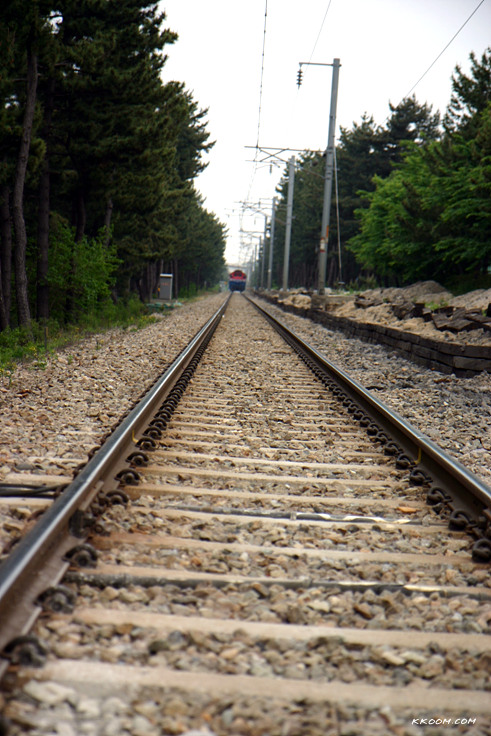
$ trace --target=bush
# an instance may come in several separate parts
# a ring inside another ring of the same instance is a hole
[[[48,280],[50,291],[50,314],[62,323],[84,320],[94,312],[106,311],[113,315],[110,285],[120,261],[116,258],[116,246],[107,242],[107,233],[104,228],[95,238],[84,238],[76,243],[73,230],[62,220],[58,218],[52,222],[52,234]]]
[[[0,375],[12,373],[17,363],[24,361],[31,362],[34,368],[42,369],[46,367],[46,358],[58,349],[74,343],[92,333],[101,332],[110,327],[120,327],[125,328],[131,325],[135,329],[143,328],[155,319],[146,314],[144,305],[135,297],[115,304],[111,301],[106,302],[100,309],[91,311],[81,317],[77,325],[61,326],[55,319],[50,319],[46,325],[33,321],[31,325],[31,331],[25,328],[8,329],[0,332]]]

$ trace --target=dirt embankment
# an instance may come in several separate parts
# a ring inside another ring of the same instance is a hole
[[[285,298],[279,298],[280,303],[292,304],[301,308],[320,307],[334,315],[364,322],[387,325],[436,339],[467,344],[491,345],[491,290],[479,289],[456,297],[435,281],[417,282],[407,287],[397,287],[366,290],[355,295],[327,295],[320,305],[317,301],[320,297],[312,298],[304,293],[291,293]]]

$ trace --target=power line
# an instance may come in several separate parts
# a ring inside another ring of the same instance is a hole
[[[261,122],[262,103],[263,91],[263,83],[265,60],[265,50],[267,26],[268,4],[268,0],[265,0],[264,26],[263,33],[263,39],[261,63],[261,71],[260,80],[259,99],[257,133],[256,146],[256,154],[253,162],[254,166],[251,176],[248,191],[247,199],[249,199],[257,170],[257,155],[259,151],[259,145]]]
[[[413,86],[406,95],[404,99],[408,98],[413,91],[435,64],[451,44],[484,2],[486,0],[481,0],[477,6],[443,49],[423,74]]]
[[[263,35],[262,57],[261,62],[261,71],[259,97],[257,136],[255,149],[254,164],[248,191],[247,200],[250,196],[256,175],[258,166],[263,161],[258,161],[259,154],[264,152],[260,146],[261,116],[262,112],[263,82],[265,62],[265,53],[267,29],[268,4],[267,0],[265,0],[264,26]],[[310,56],[311,61],[322,33],[327,16],[333,0],[329,0],[315,43]]]
[[[332,0],[329,0],[328,6],[327,8],[322,22],[313,48],[310,56],[309,61],[310,62],[313,56],[319,40],[322,32],[327,15],[331,6]]]
[[[260,83],[259,102],[258,119],[257,138],[256,147],[259,147],[259,143],[261,120],[263,85],[264,68],[265,56],[266,33],[267,29],[267,19],[268,5],[267,0],[265,0],[265,17],[264,21],[263,42],[262,50],[261,71]]]
[[[329,0],[328,5],[326,10],[322,21],[311,53],[309,59],[310,64],[313,57],[318,43],[321,36],[328,13],[332,3],[332,0]],[[290,114],[288,115],[289,121],[289,131],[288,136],[290,136],[293,125],[294,116],[298,106],[299,90],[299,86],[297,86],[296,94],[291,106]]]

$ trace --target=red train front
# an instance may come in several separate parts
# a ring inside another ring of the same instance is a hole
[[[229,287],[230,291],[239,291],[241,292],[245,290],[247,277],[245,273],[238,269],[232,272],[229,277]]]

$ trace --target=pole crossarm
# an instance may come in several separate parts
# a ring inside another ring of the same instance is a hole
[[[266,207],[271,208],[271,200],[268,200],[264,205],[261,201],[257,203],[250,203],[243,201],[238,203],[242,206],[242,213],[245,210],[249,210],[253,212],[261,215],[266,216],[267,214],[264,209],[261,209],[261,207],[267,208]]]
[[[264,157],[258,161],[254,160],[251,162],[256,163],[271,163],[271,160],[279,161],[285,164],[289,164],[289,160],[281,159],[281,154],[290,152],[297,153],[303,153],[307,152],[312,153],[323,153],[323,151],[297,148],[283,147],[249,146],[245,146],[245,148],[254,149],[261,153]]]
[[[310,62],[299,62],[299,64],[300,66],[305,65],[309,65],[328,66],[334,66],[334,63],[330,63]]]

